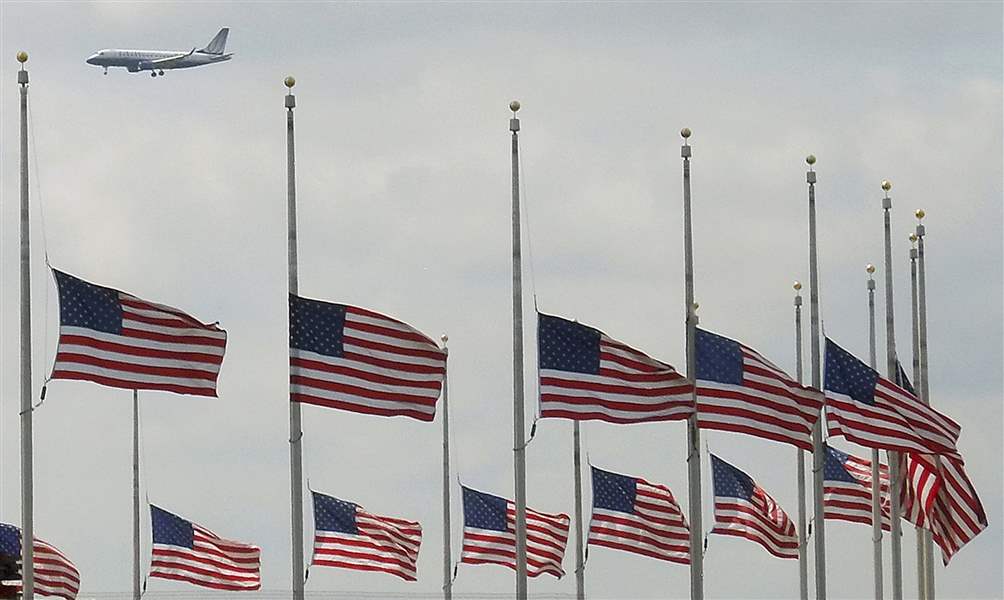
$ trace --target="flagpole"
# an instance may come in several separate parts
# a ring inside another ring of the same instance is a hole
[[[581,451],[580,432],[580,421],[573,421],[573,457],[574,479],[574,508],[576,543],[576,565],[575,569],[576,581],[576,600],[584,600],[585,596],[584,585],[583,526],[582,503]]]
[[[702,534],[703,530],[700,446],[700,432],[697,419],[696,370],[696,306],[694,300],[694,280],[691,201],[690,161],[692,153],[688,141],[693,132],[688,128],[684,128],[680,131],[684,142],[681,148],[681,156],[683,160],[684,224],[685,262],[685,305],[687,376],[692,385],[691,401],[694,411],[688,419],[688,500],[689,508],[691,575],[691,600],[702,600],[704,595],[703,582],[703,555]]]
[[[915,233],[911,233],[909,237],[912,244],[909,254],[911,267],[912,348],[913,356],[912,364],[913,380],[918,388],[921,382],[920,369],[919,330],[918,297],[918,279],[917,264],[918,252],[915,244],[919,238]],[[915,527],[916,539],[916,548],[918,600],[927,600],[927,588],[926,579],[927,575],[925,545],[925,530],[920,527]]]
[[[516,542],[516,600],[527,600],[527,556],[526,523],[524,404],[523,343],[521,250],[518,137],[520,125],[516,114],[521,104],[514,99],[509,106],[513,114],[510,123],[512,146],[512,265],[513,323],[514,461],[516,518],[515,528]]]
[[[882,523],[881,498],[880,458],[878,449],[873,448],[871,452],[871,466],[872,488],[871,502],[873,537],[873,572],[875,596],[876,600],[882,600],[883,596]],[[866,268],[868,275],[867,287],[868,293],[869,335],[870,365],[874,370],[877,365],[876,338],[875,305],[875,282],[873,276],[875,269],[874,264],[868,264]]]
[[[302,443],[301,407],[298,402],[290,401],[290,434],[291,512],[292,580],[293,600],[304,600],[303,534]],[[288,286],[289,294],[298,295],[297,224],[296,207],[294,121],[295,96],[291,93],[296,80],[291,76],[287,76],[283,82],[288,89],[284,103],[287,113],[287,170]]]
[[[33,531],[33,479],[32,386],[31,303],[29,199],[28,192],[28,162],[27,99],[29,77],[25,65],[29,55],[21,50],[16,56],[20,66],[18,73],[18,83],[20,87],[20,331],[21,353],[20,359],[21,431],[21,508],[22,582],[23,598],[34,598]]]
[[[811,372],[811,386],[818,390],[822,390],[821,371],[820,342],[819,336],[820,330],[818,284],[815,195],[814,187],[817,179],[813,166],[817,160],[813,154],[805,158],[809,168],[806,175],[808,187],[809,240],[810,284]],[[825,455],[825,444],[822,426],[823,416],[822,411],[812,431],[813,453],[814,522],[815,528],[814,539],[816,600],[825,600],[826,596],[824,499],[823,494]]]
[[[888,193],[892,186],[887,179],[880,184],[885,193],[882,203],[884,214],[885,260],[885,281],[887,361],[888,376],[891,381],[898,381],[895,342],[891,234],[891,210],[892,202]],[[902,553],[900,499],[899,500],[900,474],[898,452],[887,452],[889,461],[890,475],[891,525],[891,545],[893,596],[894,600],[903,600],[902,574]]]
[[[442,418],[443,422],[442,431],[443,462],[442,466],[443,496],[443,588],[444,600],[452,600],[452,560],[451,539],[452,541],[450,498],[450,461],[448,385],[449,373],[448,360],[449,350],[447,345],[448,341],[448,335],[444,333],[441,337],[443,351],[447,367],[444,375],[442,397]]]
[[[914,213],[918,221],[915,234],[918,240],[917,256],[918,274],[917,292],[919,347],[920,364],[921,398],[926,405],[930,405],[928,361],[928,342],[926,290],[925,240],[926,230],[922,222],[925,215],[924,210],[919,209]],[[924,530],[924,536],[925,588],[926,595],[925,600],[935,600],[935,579],[933,553],[933,538],[930,530]],[[935,456],[936,461],[940,460]]]
[[[799,556],[799,578],[800,600],[808,600],[808,574],[806,550],[807,545],[806,528],[806,507],[805,470],[804,451],[798,447],[797,462],[798,518]],[[802,335],[801,313],[802,299],[800,292],[802,284],[796,280],[793,287],[796,292],[794,302],[795,317],[796,359],[796,375],[798,383],[803,383]]]
[[[140,600],[141,595],[140,538],[140,479],[139,456],[139,423],[138,400],[138,390],[134,389],[133,394],[133,501],[133,600]]]

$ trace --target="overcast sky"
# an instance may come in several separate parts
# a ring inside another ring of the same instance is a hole
[[[867,357],[866,263],[878,264],[878,305],[885,304],[880,180],[892,180],[896,332],[904,362],[910,359],[909,242],[914,208],[926,208],[932,403],[963,425],[960,448],[989,515],[990,527],[937,573],[938,598],[1001,597],[1002,591],[1002,9],[1000,3],[768,4],[340,4],[2,3],[2,391],[0,521],[19,523],[17,49],[30,51],[30,100],[37,166],[32,156],[34,394],[51,367],[58,325],[56,294],[44,262],[89,280],[184,309],[204,321],[219,320],[230,336],[216,400],[142,392],[143,492],[152,501],[229,537],[262,545],[264,589],[288,589],[290,581],[284,75],[295,74],[301,294],[364,306],[402,318],[433,337],[449,332],[455,474],[476,488],[512,497],[509,99],[521,100],[527,314],[535,293],[541,310],[579,319],[682,369],[684,365],[682,201],[679,128],[692,127],[696,291],[703,327],[740,339],[794,373],[791,280],[807,278],[805,155],[816,153],[821,309],[827,333],[858,356]],[[35,416],[35,533],[65,551],[80,568],[85,599],[131,589],[131,405],[129,391],[57,380]],[[425,528],[416,584],[387,575],[325,569],[311,571],[307,590],[437,594],[441,586],[440,425],[304,407],[304,465],[311,487],[384,514],[418,520]],[[592,464],[668,485],[686,506],[685,425],[678,423],[635,426],[584,425],[584,447]],[[705,561],[708,598],[797,598],[797,561],[780,561],[746,540],[711,535]],[[591,552],[585,572],[589,598],[688,597],[687,568],[600,548]],[[527,449],[528,504],[539,511],[572,513],[571,425],[548,420]],[[85,58],[100,48],[187,49],[204,46],[221,26],[230,26],[231,62],[152,77],[86,65]],[[795,449],[755,438],[705,432],[710,450],[750,473],[794,517],[796,513]],[[826,527],[830,597],[871,596],[871,529],[832,521]],[[515,577],[501,566],[460,566],[457,593],[508,594]],[[531,580],[532,595],[574,594],[573,556],[567,553],[565,578]],[[527,414],[536,412],[534,326],[527,318]],[[916,594],[913,527],[903,527],[906,595]],[[154,579],[147,597],[163,593],[194,588]],[[705,454],[704,525],[711,528],[711,493]],[[454,549],[458,554],[462,514],[454,485]],[[833,446],[865,457],[868,451],[836,438]],[[892,589],[886,538],[886,594]],[[305,539],[313,537],[308,503]]]

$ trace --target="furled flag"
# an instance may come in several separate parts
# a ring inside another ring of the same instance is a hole
[[[856,457],[827,446],[824,467],[824,519],[840,520],[872,525],[872,461]],[[884,465],[879,466],[880,479],[880,507],[883,530],[890,531],[890,497],[888,468]]]
[[[260,548],[253,545],[222,539],[209,530],[151,504],[153,543],[150,577],[182,581],[213,589],[235,591],[260,589]]]
[[[420,523],[368,513],[358,505],[313,491],[315,533],[312,566],[324,566],[366,571],[379,571],[389,573],[411,582],[417,579],[416,566],[421,540],[422,531]]]
[[[989,526],[986,514],[974,487],[965,471],[963,459],[958,454],[937,456],[931,455],[910,454],[901,456],[901,472],[904,478],[901,497],[904,517],[917,525],[931,530],[933,540],[942,550],[943,563],[947,565],[955,553]],[[923,518],[916,518],[919,513]],[[922,486],[919,490],[917,484]]]
[[[35,594],[43,596],[53,596],[73,600],[77,597],[80,585],[80,574],[72,562],[56,548],[35,537],[33,554]],[[21,530],[16,526],[0,523],[0,557],[12,557],[16,562],[17,571],[16,577],[4,582],[20,592],[21,588],[20,572],[21,566],[22,541]]]
[[[670,490],[665,486],[651,484],[642,479],[610,472],[592,467],[593,511],[588,534],[588,544],[626,551],[662,560],[685,564],[690,564],[689,539],[689,529],[682,512]]]
[[[358,307],[321,301],[289,295],[290,389],[292,401],[380,416],[405,416],[424,421],[432,421],[445,376],[446,354],[433,340],[401,321]]]
[[[881,376],[873,369],[827,338],[826,342],[824,384],[826,395],[826,412],[829,435],[838,435],[863,446],[904,452],[943,454],[955,453],[960,426],[952,420],[919,401],[913,394]]]
[[[715,456],[711,455],[713,475],[715,525],[710,533],[743,537],[758,543],[774,556],[781,558],[798,559],[799,544],[794,525],[788,516],[774,500],[745,473]]]
[[[597,329],[555,316],[538,313],[538,361],[541,416],[577,420],[597,420],[615,423],[631,423],[687,419],[693,411],[691,401],[691,386],[672,366],[653,359],[641,352],[611,338]]]
[[[471,564],[500,564],[516,570],[516,508],[514,503],[504,498],[463,487],[464,530],[461,562]],[[527,509],[527,574],[532,577],[547,573],[559,578],[565,574],[561,566],[567,542],[570,520],[566,514],[547,514]]]
[[[89,381],[116,388],[168,391],[181,394],[216,396],[217,380],[225,349],[227,333],[214,324],[204,324],[178,309],[144,300],[117,290],[92,284],[57,270],[53,270],[59,297],[60,326],[57,350],[51,378]]]
[[[805,450],[812,450],[811,431],[820,415],[823,399],[818,391],[800,384],[754,350],[737,341],[697,328],[696,338],[697,410],[699,427],[741,433],[794,445]]]

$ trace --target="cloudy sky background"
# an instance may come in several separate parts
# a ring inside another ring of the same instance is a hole
[[[866,262],[879,264],[878,305],[883,305],[881,179],[892,179],[897,336],[906,363],[910,355],[908,236],[916,207],[926,208],[932,402],[964,427],[960,447],[989,515],[991,527],[936,573],[939,598],[999,597],[1002,592],[1002,57],[1001,4],[508,4],[3,4],[2,9],[2,374],[0,520],[19,522],[17,49],[30,51],[32,124],[38,164],[32,163],[34,376],[36,395],[51,365],[58,325],[55,291],[42,252],[61,270],[220,322],[230,335],[217,401],[150,392],[141,394],[144,492],[150,500],[229,537],[262,545],[264,588],[289,588],[284,75],[295,74],[301,294],[357,304],[400,317],[431,335],[450,334],[454,463],[464,483],[502,495],[512,495],[509,99],[521,99],[527,312],[534,292],[541,310],[576,318],[679,367],[684,366],[682,206],[678,130],[692,127],[696,290],[703,326],[742,340],[794,373],[791,280],[807,280],[805,154],[817,154],[821,302],[827,333],[859,356],[867,357]],[[59,380],[35,415],[35,533],[63,549],[80,567],[85,598],[129,591],[131,554],[131,404],[129,391]],[[315,569],[307,590],[436,595],[441,586],[440,425],[304,408],[304,466],[312,487],[380,513],[421,520],[425,531],[417,584],[378,574]],[[667,484],[686,505],[685,425],[583,426],[585,449],[595,465]],[[706,594],[722,598],[797,597],[797,562],[776,559],[748,541],[712,535],[706,557]],[[689,571],[682,567],[597,548],[586,566],[587,593],[594,598],[687,597]],[[151,77],[85,65],[84,59],[99,48],[201,48],[222,25],[230,27],[230,63]],[[527,451],[529,506],[572,514],[571,425],[544,421]],[[711,450],[752,474],[794,518],[796,512],[795,449],[753,438],[705,432]],[[830,596],[867,598],[872,593],[870,528],[846,523],[827,523]],[[456,593],[511,593],[514,575],[503,567],[463,565],[455,584]],[[568,553],[565,578],[532,580],[532,595],[574,594],[573,557]],[[915,594],[914,533],[904,527],[904,574],[907,595]],[[527,319],[527,398],[535,399],[533,322]],[[175,591],[207,597],[182,585],[154,579],[148,597]],[[705,456],[705,527],[711,528],[711,493]],[[455,488],[454,549],[459,554],[461,511]],[[838,439],[833,445],[863,456],[868,451]],[[886,594],[892,589],[886,538]]]

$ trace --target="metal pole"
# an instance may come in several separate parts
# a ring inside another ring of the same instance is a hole
[[[703,551],[702,538],[703,526],[701,476],[700,431],[698,425],[696,409],[697,404],[696,385],[696,352],[695,347],[697,318],[694,297],[694,279],[691,200],[690,165],[691,151],[688,140],[692,133],[688,127],[681,130],[684,142],[680,150],[683,162],[684,224],[685,260],[685,303],[687,376],[693,385],[691,402],[695,412],[688,418],[688,449],[687,453],[688,471],[688,496],[690,529],[691,579],[691,600],[700,600],[704,597],[703,582]]]
[[[20,331],[21,353],[20,359],[21,431],[21,508],[22,580],[23,598],[34,598],[33,523],[33,476],[32,389],[31,302],[29,201],[28,190],[28,136],[27,111],[28,73],[24,66],[28,56],[26,52],[22,51],[17,54],[17,59],[21,66],[18,72],[18,83],[20,87]]]
[[[442,442],[443,452],[442,466],[443,496],[443,588],[444,600],[452,600],[452,556],[451,543],[452,539],[450,497],[450,462],[448,386],[449,370],[448,366],[444,377],[442,397],[442,419],[443,423],[442,432],[443,438]],[[443,350],[448,364],[448,335],[444,333],[441,337]]]
[[[140,535],[140,479],[139,456],[139,423],[138,400],[138,390],[133,389],[133,396],[133,517],[133,600],[140,600],[141,594]]]
[[[584,583],[584,556],[582,500],[581,455],[580,423],[576,420],[573,424],[573,457],[574,479],[574,493],[575,503],[574,508],[576,543],[576,565],[575,569],[576,581],[576,600],[584,600],[585,596]]]
[[[524,391],[521,253],[518,143],[519,119],[515,116],[520,107],[519,102],[514,100],[509,104],[514,116],[510,120],[510,127],[512,143],[512,262],[513,326],[514,458],[515,495],[516,513],[516,600],[527,600],[527,570],[525,470]]]
[[[915,245],[918,239],[917,234],[911,234],[909,238],[913,245],[910,250],[911,280],[911,290],[912,324],[913,380],[918,388],[921,386],[920,366],[918,296],[918,279],[917,264],[918,252]],[[925,543],[924,545],[925,529],[915,526],[916,541],[917,576],[918,594],[919,600],[926,600],[927,596]],[[923,401],[922,392],[920,396]]]
[[[811,386],[816,389],[822,389],[820,350],[820,330],[818,284],[815,196],[814,188],[817,178],[813,166],[816,161],[815,156],[809,155],[806,159],[809,169],[806,176],[808,187],[810,285],[811,370]],[[812,431],[813,452],[814,526],[815,572],[816,600],[826,600],[825,546],[824,495],[823,491],[824,483],[825,445],[822,426],[823,417],[822,412]]]
[[[873,535],[873,570],[875,599],[879,600],[883,598],[882,518],[881,507],[880,457],[878,449],[871,449],[871,469],[872,485],[871,508]],[[869,276],[867,284],[868,297],[870,366],[875,369],[877,365],[875,309],[875,283],[873,276],[875,269],[874,265],[868,264],[866,268]]]
[[[302,442],[301,408],[299,403],[290,401],[290,433],[291,519],[292,584],[293,600],[304,600],[303,521]],[[291,92],[296,80],[290,76],[285,78],[284,83],[288,89],[284,104],[287,111],[287,164],[288,290],[290,294],[298,294],[297,233],[295,167],[294,120],[295,96]]]
[[[888,180],[882,182],[881,186],[885,193],[882,204],[884,211],[885,259],[885,279],[887,362],[888,378],[893,381],[897,381],[897,361],[895,345],[893,286],[890,214],[892,203],[888,193],[892,186]],[[900,476],[898,452],[888,452],[890,472],[891,528],[892,548],[891,552],[893,593],[894,600],[903,600],[902,574],[902,561],[901,518],[899,492]]]
[[[920,370],[920,383],[921,398],[925,404],[930,405],[928,361],[929,356],[928,351],[926,287],[925,244],[924,238],[927,231],[921,221],[926,213],[920,208],[914,213],[918,220],[916,235],[918,239],[918,282],[917,286],[918,298],[918,319]],[[926,600],[935,600],[935,582],[933,548],[933,538],[930,530],[924,530],[924,549]],[[941,460],[935,457],[936,461]]]
[[[800,600],[808,600],[808,574],[806,550],[807,546],[806,525],[806,506],[805,471],[804,450],[797,448],[797,462],[798,518],[799,558],[799,580]],[[801,384],[803,380],[802,335],[801,316],[802,298],[800,294],[802,284],[796,280],[793,286],[796,292],[794,303],[795,310],[796,368],[797,381]]]

